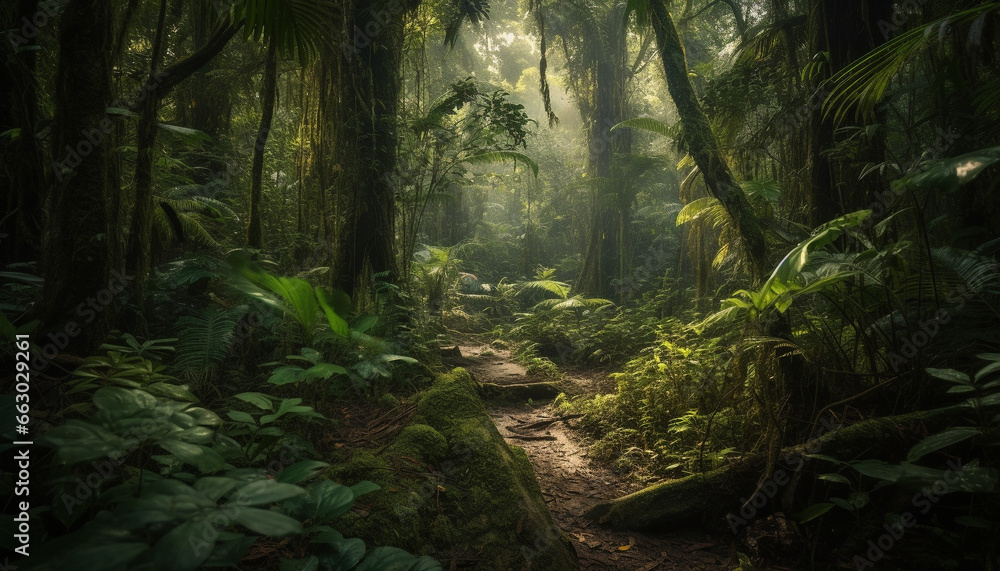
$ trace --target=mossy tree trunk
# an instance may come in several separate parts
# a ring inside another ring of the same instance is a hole
[[[684,49],[673,20],[663,0],[651,0],[649,5],[651,18],[667,82],[668,90],[677,108],[683,128],[687,148],[703,176],[712,195],[720,201],[736,225],[748,256],[756,270],[758,278],[762,278],[768,270],[767,255],[763,227],[723,156],[709,122],[698,100],[689,76]]]
[[[933,410],[867,420],[826,433],[803,444],[783,449],[780,455],[788,466],[781,467],[772,474],[765,474],[769,462],[764,454],[755,455],[722,468],[672,481],[662,482],[615,500],[600,503],[588,512],[587,516],[613,528],[643,530],[699,527],[717,531],[732,527],[728,514],[739,514],[747,498],[753,499],[760,490],[769,496],[766,508],[759,509],[769,512],[792,507],[800,510],[804,505],[796,505],[796,492],[807,454],[821,454],[845,461],[873,457],[887,458],[917,441],[925,431],[941,430],[954,422],[955,412],[946,410]],[[776,488],[767,490],[760,484],[766,478],[775,481]],[[817,464],[817,469],[827,472],[832,465]]]
[[[336,155],[340,170],[338,191],[345,200],[346,212],[341,224],[335,256],[335,286],[353,296],[370,274],[382,274],[382,281],[394,281],[398,273],[395,252],[396,191],[392,183],[398,148],[397,117],[400,89],[404,23],[406,11],[417,7],[420,2],[364,2],[356,0],[347,4],[343,33],[353,42],[343,50],[339,82],[338,126]]]

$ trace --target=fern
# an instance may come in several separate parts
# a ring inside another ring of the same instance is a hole
[[[193,316],[182,316],[176,321],[175,326],[179,340],[177,344],[177,356],[174,361],[173,366],[180,375],[188,379],[202,378],[210,376],[227,356],[234,337],[234,331],[238,321],[247,312],[247,306],[240,305],[229,309],[214,307],[205,308],[200,314]]]

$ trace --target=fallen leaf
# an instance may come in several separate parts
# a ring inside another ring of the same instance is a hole
[[[581,533],[576,533],[578,534],[575,534],[577,539],[580,543],[584,543],[586,542],[586,538],[585,534]]]
[[[340,448],[344,446],[344,444],[342,443],[335,443],[334,446],[336,448]]]
[[[633,546],[631,545],[624,545],[617,547],[618,551],[627,551]]]
[[[518,521],[516,525],[516,532],[519,536],[522,533],[523,529],[524,517],[521,517]]]
[[[683,551],[687,552],[691,552],[702,549],[703,549],[715,546],[713,543],[696,543],[698,544],[693,544],[683,548]]]

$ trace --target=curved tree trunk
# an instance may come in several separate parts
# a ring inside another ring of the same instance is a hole
[[[251,179],[251,190],[249,204],[249,221],[247,242],[249,247],[259,249],[263,247],[262,240],[261,215],[262,187],[264,153],[267,139],[271,127],[276,96],[277,64],[276,41],[270,40],[268,48],[261,95],[262,113],[253,155]]]
[[[651,18],[668,85],[668,90],[678,110],[689,152],[699,168],[712,195],[720,201],[736,225],[747,252],[756,270],[758,278],[763,278],[768,270],[763,229],[742,190],[721,153],[718,143],[711,129],[709,122],[700,105],[689,77],[684,49],[671,16],[663,0],[651,0],[650,5]]]

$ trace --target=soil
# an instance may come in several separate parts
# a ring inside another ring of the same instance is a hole
[[[631,570],[652,571],[732,569],[738,565],[729,538],[709,535],[698,531],[659,534],[609,530],[582,516],[595,503],[637,491],[641,486],[589,457],[584,436],[573,425],[573,420],[560,420],[550,405],[494,405],[489,405],[492,419],[509,444],[523,448],[529,457],[543,495],[555,521],[572,540],[582,570]],[[481,383],[488,382],[505,385],[547,381],[528,374],[525,368],[513,362],[509,352],[472,341],[466,342],[444,352],[447,365],[464,367]],[[614,391],[614,385],[602,374],[585,371],[571,371],[561,383],[567,395],[589,395]]]

